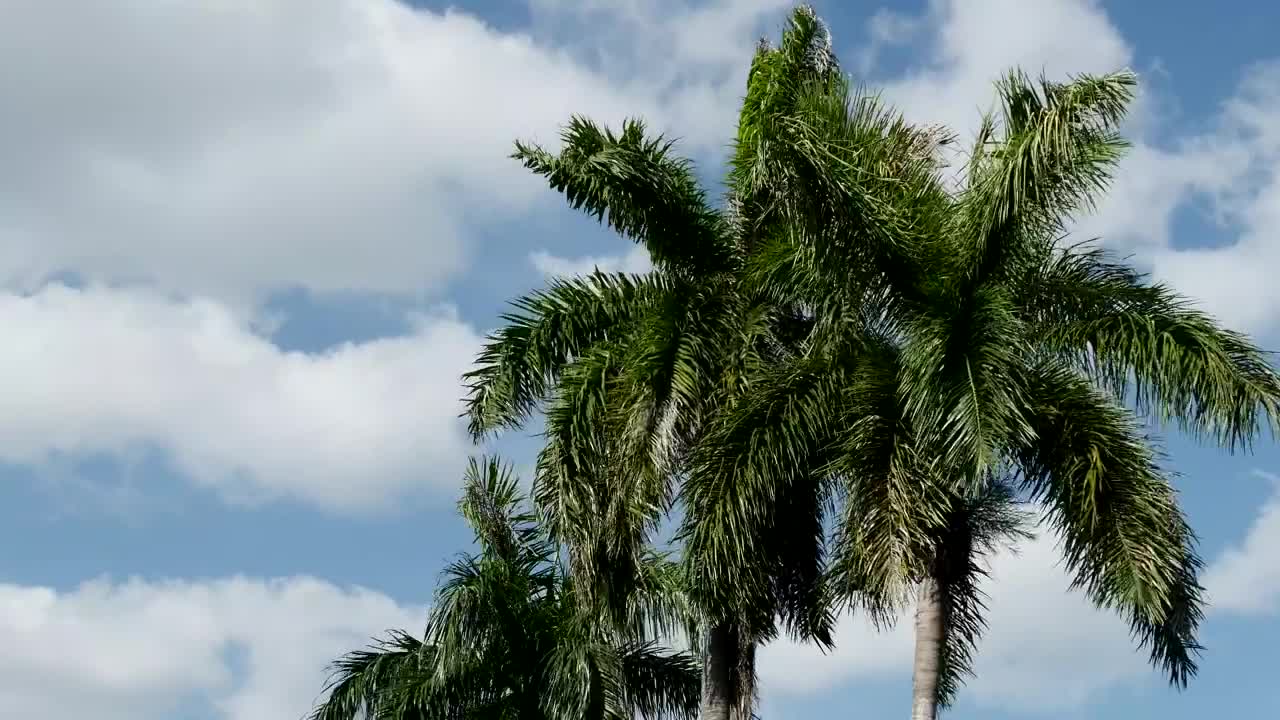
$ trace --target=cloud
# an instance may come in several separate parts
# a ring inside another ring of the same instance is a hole
[[[1119,246],[1134,250],[1151,268],[1153,276],[1198,299],[1200,306],[1235,328],[1258,334],[1273,334],[1280,319],[1280,287],[1273,282],[1269,269],[1280,266],[1280,241],[1272,230],[1280,223],[1280,91],[1280,60],[1258,65],[1245,73],[1233,95],[1224,101],[1209,132],[1181,138],[1164,151],[1142,146],[1120,170],[1120,182],[1099,212],[1098,229]],[[1201,230],[1178,229],[1178,213],[1190,210],[1202,215]]]
[[[530,261],[539,272],[548,277],[585,275],[597,270],[607,273],[619,272],[637,274],[646,273],[652,269],[651,259],[646,248],[637,245],[623,255],[605,256],[560,257],[543,250],[536,251],[530,254]]]
[[[1274,332],[1280,311],[1280,290],[1271,282],[1266,269],[1280,263],[1280,244],[1269,231],[1280,218],[1280,133],[1274,129],[1280,118],[1280,62],[1263,63],[1247,71],[1232,94],[1212,114],[1208,131],[1178,136],[1164,143],[1139,133],[1134,148],[1117,171],[1115,183],[1093,216],[1082,218],[1076,232],[1083,237],[1100,237],[1110,246],[1132,254],[1153,276],[1195,299],[1201,307],[1234,328],[1262,335]],[[1189,218],[1199,219],[1198,224],[1182,224]]]
[[[404,607],[382,594],[359,588],[345,588],[307,577],[265,580],[238,577],[205,581],[96,580],[62,592],[50,588],[0,584],[0,643],[7,649],[0,656],[0,716],[68,720],[90,717],[106,720],[170,717],[214,717],[220,720],[273,720],[298,718],[309,710],[325,684],[327,664],[349,650],[361,647],[390,627],[417,631],[426,618],[422,609]]]
[[[1262,477],[1272,483],[1273,493],[1259,510],[1257,515],[1241,542],[1226,549],[1205,571],[1204,583],[1214,611],[1256,616],[1273,613],[1280,610],[1280,559],[1276,558],[1275,549],[1280,546],[1280,477],[1267,473],[1258,472]]]
[[[940,122],[956,130],[966,142],[976,128],[982,112],[994,101],[993,82],[1013,66],[1059,79],[1069,74],[1109,72],[1131,64],[1134,52],[1095,0],[1047,0],[1031,3],[1020,0],[932,0],[922,17],[881,11],[873,22],[873,47],[887,47],[912,41],[923,45],[922,62],[884,80],[883,96],[916,121]],[[875,70],[875,56],[866,61]]]
[[[105,720],[181,715],[236,720],[300,717],[320,695],[328,662],[390,628],[419,629],[425,613],[370,590],[339,587],[307,576],[269,580],[236,577],[201,581],[94,580],[68,591],[0,583],[0,642],[8,651],[0,656],[0,715],[58,720],[91,716]],[[1044,533],[1015,553],[1001,552],[992,558],[988,617],[991,625],[980,646],[976,677],[968,681],[963,696],[981,705],[1019,711],[1059,710],[1077,706],[1109,688],[1156,678],[1142,654],[1133,649],[1126,625],[1119,616],[1093,608],[1080,593],[1066,593],[1068,578],[1060,566],[1052,535]],[[783,640],[764,648],[759,661],[765,701],[774,704],[857,680],[910,675],[911,630],[908,616],[891,632],[878,634],[861,619],[843,618],[837,633],[837,649],[830,655]],[[1242,543],[1218,556],[1204,576],[1218,611],[1251,614],[1273,610],[1280,595],[1271,549],[1280,539],[1280,494],[1279,490],[1261,510]]]
[[[576,112],[613,124],[632,114],[681,136],[686,153],[719,156],[728,138],[756,29],[787,5],[779,0],[686,5],[537,3],[528,31],[501,31],[465,11],[416,9],[395,0],[283,0],[158,3],[136,0],[85,8],[64,1],[8,3],[0,33],[0,61],[28,72],[0,76],[0,92],[22,111],[0,121],[0,313],[16,327],[18,349],[4,357],[12,409],[0,423],[0,461],[39,466],[51,459],[158,449],[184,475],[237,501],[294,498],[332,509],[386,505],[412,487],[451,487],[468,446],[456,420],[459,376],[478,347],[474,332],[444,311],[424,316],[409,336],[348,345],[318,356],[283,352],[244,323],[263,320],[263,300],[283,290],[437,297],[460,272],[491,226],[560,207],[546,204],[545,186],[508,158],[515,137],[554,142],[558,126]],[[67,273],[89,290],[71,290],[54,280]],[[640,268],[644,258],[632,252],[617,267]],[[659,47],[670,62],[650,62]],[[565,33],[568,26],[606,31]]]
[[[123,454],[138,448],[159,448],[184,475],[237,501],[257,501],[280,497],[304,501],[330,510],[357,511],[383,507],[415,490],[452,492],[471,444],[460,422],[460,378],[480,346],[478,334],[446,309],[416,317],[410,335],[342,345],[318,355],[284,351],[254,333],[229,308],[208,299],[176,300],[146,290],[52,285],[32,295],[0,295],[0,324],[6,328],[6,351],[0,354],[0,392],[7,410],[0,418],[0,461],[38,466],[60,455]]]
[[[979,647],[975,677],[967,681],[963,695],[983,705],[1022,711],[1076,707],[1100,691],[1155,675],[1130,642],[1128,625],[1117,615],[1097,610],[1081,593],[1068,593],[1069,577],[1062,568],[1053,535],[1043,530],[1037,539],[1019,547],[1017,553],[1002,551],[990,560],[991,576],[984,588],[989,594],[987,618],[990,626]],[[889,632],[879,633],[863,618],[845,617],[837,630],[837,648],[826,657],[813,648],[784,640],[762,650],[759,669],[767,696],[810,693],[857,680],[911,675],[913,640],[910,613]]]
[[[701,149],[714,151],[713,160],[722,160],[723,147],[732,136],[750,61],[760,36],[775,38],[788,12],[795,6],[794,0],[708,0],[699,3],[688,0],[531,0],[535,27],[576,56],[603,67],[614,78],[625,77],[637,85],[660,88],[661,108],[670,131]]]
[[[89,7],[63,0],[18,0],[7,3],[0,33],[0,63],[26,70],[0,77],[0,94],[21,110],[0,121],[0,286],[34,290],[52,273],[71,271],[91,281],[137,282],[247,305],[280,288],[412,293],[437,290],[463,267],[477,226],[521,216],[543,201],[541,184],[507,158],[514,138],[554,139],[556,128],[575,111],[614,123],[637,113],[683,136],[690,150],[721,152],[734,106],[750,55],[750,28],[781,2],[716,5],[666,18],[643,9],[628,28],[628,47],[645,48],[674,43],[681,67],[629,55],[613,62],[558,46],[542,35],[501,31],[462,11],[414,9],[393,0],[295,0],[154,2],[133,0]],[[547,24],[577,15],[577,10],[545,8],[537,15]]]

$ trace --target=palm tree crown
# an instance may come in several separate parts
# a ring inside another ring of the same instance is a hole
[[[1116,131],[1136,81],[1130,72],[1038,84],[1016,71],[999,82],[1000,112],[985,117],[957,190],[943,182],[938,147],[951,139],[944,133],[912,127],[839,77],[822,84],[796,78],[797,104],[769,119],[777,148],[750,179],[772,211],[785,219],[752,273],[759,284],[808,308],[812,329],[797,351],[765,371],[748,398],[723,415],[703,438],[687,485],[698,524],[690,527],[688,553],[696,564],[720,575],[716,586],[747,596],[758,594],[762,576],[749,527],[771,528],[778,505],[798,496],[840,506],[829,577],[831,591],[884,617],[914,596],[933,605],[945,639],[929,662],[948,676],[931,682],[928,703],[948,700],[981,626],[973,554],[982,548],[951,533],[958,511],[1006,486],[1011,500],[1036,502],[1059,536],[1068,569],[1095,604],[1125,613],[1137,639],[1179,687],[1196,671],[1196,630],[1203,613],[1195,543],[1141,416],[1237,449],[1279,416],[1280,380],[1258,348],[1095,246],[1064,241],[1071,216],[1094,201],[1126,145]]]
[[[610,623],[587,604],[557,558],[557,547],[526,504],[509,469],[494,460],[471,463],[459,509],[474,533],[479,552],[461,556],[447,567],[422,641],[399,630],[367,650],[350,653],[335,664],[327,700],[312,713],[313,720],[480,718],[519,720],[621,720],[694,717],[697,708],[700,678],[696,661],[690,654],[661,649],[652,636]],[[634,584],[646,590],[635,594],[636,616],[650,619],[649,628],[675,626],[679,593],[674,566],[649,553],[642,566],[645,576]]]
[[[656,270],[641,276],[595,274],[552,282],[548,288],[522,298],[490,340],[470,376],[469,418],[475,436],[520,424],[539,407],[546,411],[546,443],[539,460],[534,494],[557,536],[569,545],[574,576],[609,606],[636,561],[636,554],[680,497],[690,458],[710,420],[744,396],[761,369],[788,353],[793,339],[804,334],[797,308],[742,281],[759,243],[760,203],[731,182],[726,208],[712,208],[694,177],[690,162],[675,156],[671,142],[646,136],[643,124],[629,120],[617,134],[575,117],[565,129],[560,154],[518,143],[516,157],[565,195],[567,201],[648,248]],[[753,527],[768,577],[765,590],[745,605],[707,585],[715,580],[691,565],[693,597],[707,631],[709,684],[720,683],[739,716],[750,717],[755,643],[776,635],[779,616],[794,635],[830,644],[831,619],[821,587],[822,558],[789,538],[798,526],[820,535],[821,517],[812,516],[812,502],[793,505],[801,515],[781,519],[772,528]],[[757,54],[739,127],[734,164],[745,168],[772,151],[770,130],[758,124],[768,109],[789,104],[792,95],[771,90],[770,76],[795,75],[822,79],[835,70],[826,32],[810,9],[796,12],[779,48],[762,47]]]

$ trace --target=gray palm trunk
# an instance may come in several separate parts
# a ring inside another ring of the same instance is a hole
[[[738,634],[736,629],[730,622],[716,624],[708,631],[704,667],[700,720],[730,720],[732,709],[735,705],[733,674],[737,659]]]
[[[927,578],[920,584],[915,621],[915,651],[914,655],[912,720],[935,720],[937,715],[942,645],[945,630],[943,609],[938,584],[933,578]]]

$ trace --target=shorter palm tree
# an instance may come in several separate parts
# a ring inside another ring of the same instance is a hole
[[[326,700],[312,712],[311,720],[425,720],[429,718],[491,718],[505,720],[631,720],[635,718],[691,718],[697,714],[700,694],[700,665],[692,654],[662,649],[653,638],[657,633],[672,634],[679,628],[677,565],[650,551],[636,570],[627,624],[610,621],[611,615],[583,598],[559,558],[559,549],[531,511],[509,468],[492,459],[470,462],[459,510],[475,535],[478,552],[463,555],[447,567],[422,641],[400,630],[367,649],[350,653],[335,662]]]

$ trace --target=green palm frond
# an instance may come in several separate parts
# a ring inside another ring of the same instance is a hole
[[[811,515],[820,513],[824,492],[813,493],[812,483],[821,481],[822,456],[833,428],[829,424],[836,378],[826,373],[827,364],[817,360],[754,386],[751,393],[712,427],[694,454],[682,494],[687,517],[681,533],[695,591],[704,594],[700,602],[723,611],[755,612],[748,625],[768,627],[777,609],[770,591],[772,570],[782,559],[774,554],[783,544],[773,542],[771,536],[784,527],[777,513],[792,517],[799,510],[788,508],[781,501],[793,487],[813,500],[806,509]],[[804,540],[809,544],[817,539],[811,531]]]
[[[537,564],[545,561],[553,552],[533,513],[522,508],[525,499],[510,465],[504,464],[496,458],[480,459],[472,458],[465,473],[463,497],[458,504],[459,513],[472,529],[484,555],[512,564]]]
[[[1196,555],[1195,539],[1176,500],[1176,493],[1157,464],[1157,458],[1134,415],[1073,371],[1050,365],[1040,368],[1028,384],[1030,405],[1027,410],[1040,442],[1022,449],[1023,484],[1037,502],[1042,503],[1061,535],[1063,552],[1076,583],[1101,607],[1116,609],[1129,617],[1135,636],[1150,650],[1153,662],[1165,670],[1173,684],[1183,686],[1195,672],[1199,648],[1194,635],[1203,613],[1202,589],[1196,579],[1201,562]]]
[[[971,676],[980,638],[987,626],[985,596],[980,584],[989,577],[987,565],[991,555],[1002,547],[1016,547],[1018,542],[1032,539],[1032,534],[1027,530],[1032,516],[1017,505],[1014,489],[1006,479],[995,479],[975,496],[959,498],[949,513],[946,524],[935,540],[936,553],[932,573],[942,604],[944,635],[939,664],[939,701],[944,708],[952,705],[965,679]]]
[[[1004,268],[1004,262],[1031,251],[1060,232],[1071,214],[1088,209],[1109,183],[1113,169],[1129,145],[1116,131],[1133,96],[1137,76],[1127,71],[1101,76],[1081,75],[1065,83],[1042,80],[1036,85],[1021,71],[1012,71],[996,85],[1002,108],[998,120],[985,120],[978,138],[983,145],[975,152],[960,215],[964,224],[960,230],[973,253],[968,277],[977,279]]]
[[[1233,448],[1246,445],[1268,425],[1274,434],[1280,413],[1280,377],[1264,353],[1242,335],[1225,329],[1163,285],[1146,283],[1144,276],[1126,265],[1114,262],[1097,247],[1071,248],[1042,264],[1027,282],[1026,312],[1046,346],[1065,355],[1121,399],[1136,402],[1138,409],[1161,422],[1178,424],[1183,430]]]
[[[463,376],[469,390],[466,412],[471,433],[476,440],[491,432],[520,425],[545,400],[566,365],[596,343],[626,332],[653,304],[662,302],[671,292],[670,281],[661,275],[637,276],[597,273],[584,277],[553,280],[548,287],[512,302],[514,310],[502,316],[503,327],[490,334],[474,368]]]
[[[644,123],[637,119],[627,120],[618,134],[577,115],[570,120],[562,134],[563,149],[557,156],[535,145],[517,143],[514,157],[535,173],[547,178],[552,188],[562,193],[573,208],[581,209],[623,235],[645,245],[657,265],[699,274],[723,270],[731,260],[731,252],[724,242],[722,218],[708,204],[689,161],[674,154],[673,143],[660,136],[647,138]]]
[[[1024,405],[1020,387],[1010,375],[1034,349],[1019,341],[1020,331],[1014,298],[997,288],[980,288],[959,301],[940,302],[931,312],[904,324],[907,330],[901,345],[900,389],[906,414],[919,436],[920,446],[931,448],[955,476],[953,483],[980,483],[1000,462],[1000,455],[1011,438],[1026,438],[1030,432],[1017,409]]]
[[[371,648],[346,655],[335,664],[327,699],[313,713],[312,720],[414,720],[443,719],[631,720],[638,713],[657,718],[691,718],[696,712],[698,673],[692,656],[659,648],[657,635],[670,637],[690,624],[680,567],[655,552],[643,552],[626,586],[636,589],[630,596],[616,598],[629,622],[609,622],[583,587],[565,573],[545,526],[540,525],[509,468],[497,460],[481,458],[471,463],[458,509],[475,532],[479,551],[459,556],[445,569],[422,641],[398,630]]]
[[[936,463],[916,452],[906,428],[889,414],[863,417],[850,430],[843,446],[849,450],[834,467],[846,479],[847,487],[830,570],[834,591],[868,612],[872,620],[882,627],[891,624],[898,611],[910,601],[915,584],[927,574],[933,547],[933,531],[944,523],[953,497]]]
[[[663,650],[651,642],[630,644],[620,650],[621,670],[630,700],[629,704],[643,717],[655,719],[668,718],[682,718],[696,716],[700,697],[700,666],[691,654]]]
[[[325,689],[327,699],[314,709],[309,720],[355,720],[364,716],[376,720],[394,717],[398,720],[426,720],[426,715],[414,715],[403,703],[404,678],[419,674],[433,659],[433,648],[425,645],[419,640],[401,631],[392,631],[388,639],[378,641],[366,649],[349,653],[333,663],[331,679]]]
[[[778,131],[786,146],[771,153],[767,172],[757,172],[751,191],[768,191],[785,223],[785,233],[798,241],[793,247],[801,267],[819,275],[839,271],[843,276],[839,283],[851,302],[864,298],[869,290],[892,286],[896,298],[917,299],[918,269],[936,244],[946,217],[946,195],[937,176],[937,158],[921,151],[921,133],[871,95],[850,86],[843,78],[835,77],[824,82],[810,82],[799,88],[793,113],[777,120]]]
[[[792,115],[800,88],[807,82],[827,82],[840,71],[831,46],[830,34],[810,6],[800,6],[792,13],[779,45],[776,49],[762,40],[752,61],[748,75],[747,88],[740,112],[728,181],[730,210],[740,241],[747,241],[746,251],[754,251],[756,243],[751,241],[762,224],[770,222],[771,192],[768,184],[775,178],[771,168],[776,152],[788,152],[778,133],[778,120]]]

